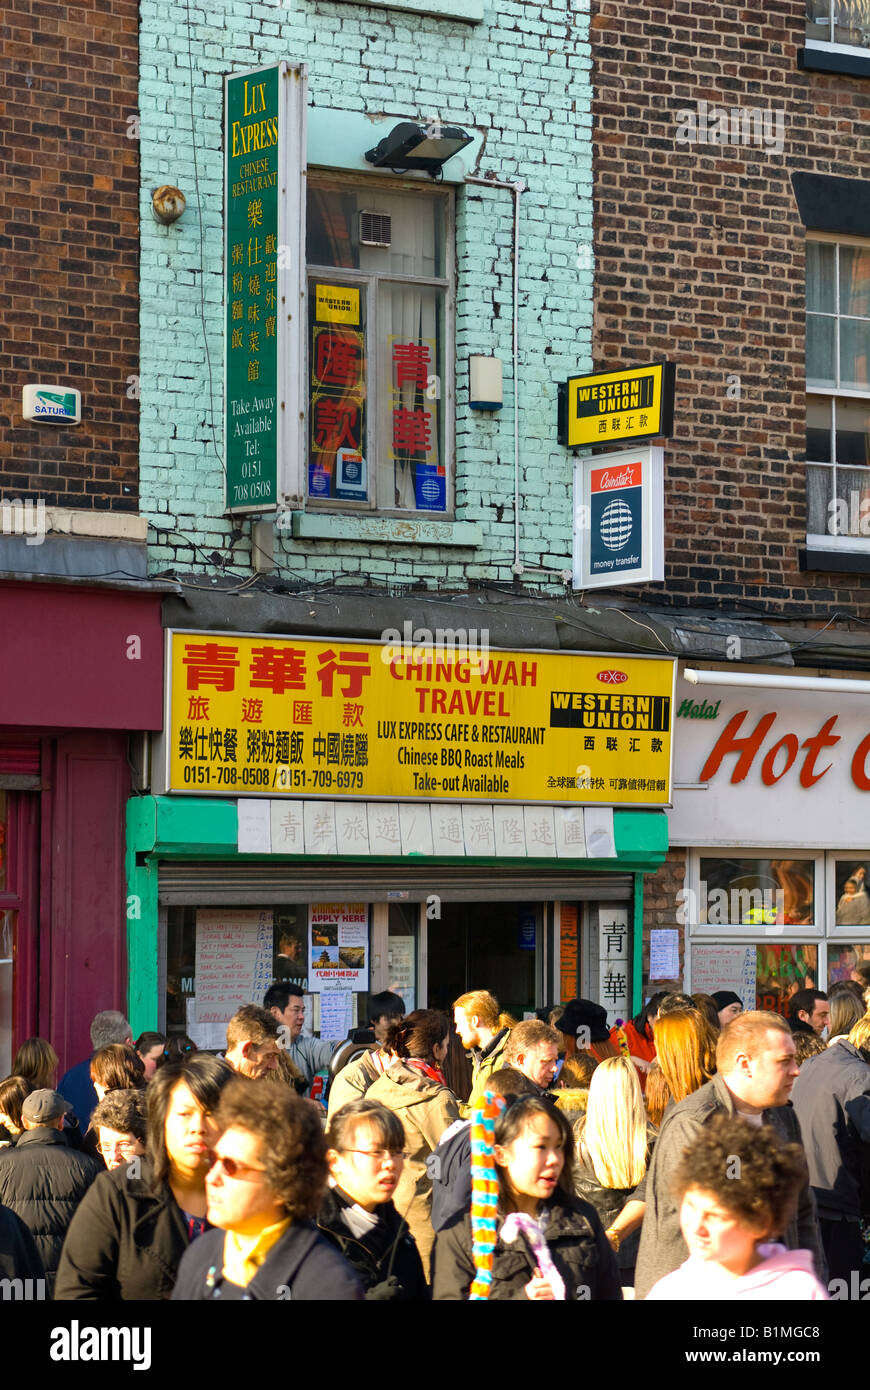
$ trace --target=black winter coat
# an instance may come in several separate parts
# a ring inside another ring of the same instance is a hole
[[[49,1292],[53,1291],[54,1281],[64,1240],[76,1210],[99,1172],[98,1166],[93,1160],[70,1149],[62,1132],[46,1125],[22,1132],[13,1148],[0,1150],[0,1203],[8,1207],[24,1222],[33,1236],[45,1270]]]
[[[246,1300],[261,1301],[362,1301],[364,1296],[363,1286],[347,1262],[310,1222],[292,1223],[272,1248],[252,1281],[244,1289],[225,1280],[222,1274],[225,1231],[221,1229],[210,1230],[196,1240],[181,1261],[172,1301]]]
[[[342,1218],[342,1210],[354,1205],[339,1189],[329,1189],[324,1198],[317,1220],[317,1225],[322,1234],[336,1246],[356,1272],[364,1286],[367,1299],[410,1301],[428,1300],[429,1292],[421,1258],[414,1240],[391,1200],[377,1207],[378,1225],[358,1237],[354,1236]],[[394,1282],[387,1286],[389,1276]]]
[[[553,1262],[565,1282],[566,1300],[620,1301],[622,1297],[620,1279],[614,1255],[597,1215],[588,1203],[559,1191],[548,1205],[550,1215],[545,1237]],[[466,1214],[456,1218],[436,1236],[432,1266],[433,1300],[467,1300],[475,1273],[472,1251],[471,1215]],[[510,1244],[504,1243],[499,1235],[494,1252],[492,1281],[489,1294],[490,1301],[526,1299],[525,1288],[533,1276],[537,1260],[523,1237]],[[505,1218],[500,1213],[499,1228]]]
[[[4,1207],[0,1207],[0,1277],[11,1280],[43,1280],[44,1270],[34,1239],[27,1227],[15,1213]],[[29,1297],[26,1284],[21,1291],[21,1298]]]
[[[130,1178],[125,1164],[98,1177],[77,1211],[62,1251],[54,1298],[74,1301],[167,1300],[172,1293],[181,1257],[190,1243],[186,1223],[167,1183],[156,1192],[152,1191],[147,1162],[141,1160],[141,1177]]]

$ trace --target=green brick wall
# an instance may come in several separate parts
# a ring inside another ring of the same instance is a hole
[[[521,551],[527,581],[553,592],[564,589],[556,571],[571,567],[571,460],[556,438],[556,381],[591,365],[591,71],[588,0],[557,0],[554,4],[485,2],[483,22],[472,24],[385,8],[293,0],[284,6],[228,0],[214,8],[142,0],[140,41],[141,197],[141,510],[148,518],[152,572],[213,570],[212,551],[242,580],[250,574],[250,522],[223,518],[222,454],[222,81],[224,73],[286,59],[308,63],[310,101],[316,106],[399,119],[428,118],[487,130],[479,172],[522,179],[520,267],[520,385]],[[430,588],[463,588],[468,580],[511,582],[514,553],[514,481],[511,338],[513,200],[510,192],[466,186],[457,191],[456,438],[456,521],[476,526],[477,544],[439,545],[363,538],[342,527],[342,537],[276,536],[277,573],[316,584],[340,576],[394,586],[423,582]],[[505,407],[494,416],[468,410],[467,357],[472,353],[497,354],[504,364]],[[188,210],[174,227],[159,226],[150,213],[151,190],[164,183],[177,184],[187,196]]]

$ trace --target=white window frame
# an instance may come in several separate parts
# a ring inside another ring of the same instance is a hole
[[[815,533],[807,530],[807,545],[815,549],[839,550],[855,553],[867,553],[870,548],[870,536],[835,535],[827,532]],[[811,387],[806,379],[806,366],[805,362],[806,397],[817,396],[826,399],[867,401],[870,410],[870,388],[865,392],[839,388]],[[806,242],[833,244],[837,246],[853,246],[870,251],[870,239],[832,233],[814,233],[807,235]],[[837,467],[846,468],[850,466],[812,460],[807,453],[806,468],[814,467],[830,469],[836,478]],[[839,375],[839,332],[835,337],[837,374]],[[837,312],[833,315],[818,315],[822,317],[833,317],[837,324],[841,318],[838,301]],[[835,51],[846,51],[835,45],[827,45]],[[835,279],[839,295],[839,274]],[[806,484],[809,489],[809,472],[807,471]],[[868,470],[868,485],[870,485],[870,470]],[[864,56],[870,56],[869,47]],[[848,51],[865,52],[857,49]]]
[[[364,501],[314,498],[308,494],[308,444],[310,437],[307,384],[305,399],[305,450],[301,465],[305,512],[325,514],[351,514],[432,521],[455,521],[455,195],[450,185],[437,185],[437,192],[427,190],[427,186],[394,179],[368,178],[326,169],[309,170],[310,182],[338,183],[356,191],[375,188],[417,197],[440,197],[445,204],[445,277],[410,276],[388,271],[364,271],[305,262],[306,302],[311,280],[328,278],[333,284],[359,285],[366,304],[366,341],[377,345],[377,304],[381,284],[406,284],[444,290],[444,350],[440,400],[443,434],[443,456],[446,480],[446,504],[443,512],[379,506],[377,496],[378,465],[377,456],[381,390],[378,353],[367,351],[366,438],[369,497]],[[310,381],[310,330],[306,307],[303,346],[304,382]]]
[[[812,860],[814,867],[814,922],[806,925],[774,924],[766,929],[758,924],[737,924],[705,923],[684,919],[685,942],[687,946],[696,941],[709,943],[713,939],[737,943],[751,939],[792,940],[798,943],[824,938],[827,912],[827,900],[825,870],[825,852],[821,850],[744,847],[732,846],[690,850],[686,876],[686,886],[690,894],[687,904],[700,903],[700,859],[732,859],[740,857],[751,860],[790,859]]]
[[[800,858],[813,860],[815,873],[814,896],[815,922],[809,926],[782,926],[773,931],[754,925],[713,925],[684,922],[684,981],[687,992],[692,992],[692,949],[694,945],[709,945],[715,942],[724,945],[761,944],[765,941],[817,945],[817,965],[818,979],[817,988],[826,990],[828,974],[828,947],[838,951],[840,945],[870,944],[870,923],[864,926],[836,925],[836,866],[838,861],[866,859],[870,866],[870,847],[864,855],[860,850],[762,849],[737,847],[725,848],[695,848],[689,851],[685,887],[695,893],[694,901],[699,901],[701,859],[742,857],[767,859]]]

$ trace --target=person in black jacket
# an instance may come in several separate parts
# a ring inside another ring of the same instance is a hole
[[[405,1130],[398,1116],[384,1106],[364,1098],[344,1105],[334,1116],[327,1132],[328,1158],[332,1184],[323,1199],[317,1221],[318,1227],[338,1248],[359,1275],[369,1300],[428,1300],[429,1292],[420,1255],[414,1240],[392,1200],[404,1163]]]
[[[163,1300],[170,1298],[182,1255],[191,1242],[207,1229],[205,1177],[212,1160],[211,1150],[219,1134],[213,1115],[223,1086],[234,1077],[231,1069],[220,1060],[201,1052],[182,1063],[168,1064],[157,1072],[147,1090],[148,1128],[147,1156],[131,1160],[97,1178],[75,1215],[62,1251],[55,1292],[56,1300],[92,1301]]]
[[[76,1209],[100,1170],[99,1166],[91,1157],[70,1150],[62,1130],[68,1104],[57,1091],[43,1089],[32,1092],[23,1102],[21,1112],[23,1131],[14,1147],[0,1151],[0,1201],[18,1215],[33,1235],[45,1271],[49,1292],[53,1291],[54,1281],[65,1236]]]
[[[431,1223],[436,1233],[448,1225],[455,1216],[469,1211],[472,1189],[471,1170],[471,1120],[459,1120],[446,1130],[431,1160],[433,1185]],[[486,1090],[495,1095],[505,1097],[539,1094],[539,1088],[523,1073],[512,1067],[502,1067],[492,1073],[486,1083]]]
[[[180,1263],[173,1301],[231,1300],[278,1301],[362,1301],[363,1287],[350,1265],[313,1223],[327,1180],[326,1143],[318,1106],[295,1095],[292,1090],[239,1076],[224,1091],[216,1119],[222,1131],[214,1150],[214,1161],[206,1180],[209,1220],[214,1227],[188,1250]]]
[[[4,1288],[9,1291],[3,1296],[18,1300],[44,1299],[48,1297],[44,1277],[44,1270],[35,1241],[28,1228],[15,1213],[0,1205],[0,1277],[6,1282]]]
[[[498,1184],[497,1227],[490,1274],[487,1269],[486,1250],[475,1243],[470,1215],[457,1216],[437,1236],[432,1261],[433,1297],[436,1301],[487,1298],[491,1300],[621,1301],[622,1295],[615,1258],[594,1208],[573,1194],[573,1134],[564,1115],[543,1098],[532,1096],[514,1099],[495,1120],[493,1155]],[[486,1229],[477,1235],[486,1245]]]

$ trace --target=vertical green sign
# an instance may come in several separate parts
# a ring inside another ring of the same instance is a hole
[[[279,296],[278,291],[280,121],[281,64],[237,74],[225,78],[225,217],[224,221],[225,335],[225,422],[226,510],[244,511],[270,510],[277,505],[278,423]]]

